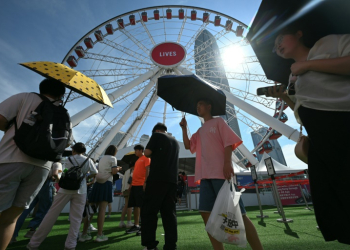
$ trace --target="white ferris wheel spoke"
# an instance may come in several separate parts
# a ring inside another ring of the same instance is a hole
[[[137,38],[132,35],[131,33],[124,29],[120,29],[121,32],[123,33],[132,41],[143,51],[144,51],[147,56],[149,54],[149,50],[141,43],[140,42]]]
[[[151,90],[150,94],[152,94],[146,106],[146,107],[141,114],[142,115],[137,116],[130,126],[126,132],[124,137],[122,139],[118,145],[118,149],[120,149],[124,147],[131,137],[137,138],[139,133],[143,126],[144,122],[147,118],[148,115],[150,111],[153,107],[158,98],[157,93],[156,95],[156,90]],[[135,133],[138,128],[138,131],[135,135]]]
[[[137,72],[140,70],[144,70],[146,71],[150,69],[148,68],[129,68],[125,69],[105,69],[87,70],[81,70],[79,71],[89,77],[95,77],[114,76],[130,76],[139,74],[141,72]]]
[[[141,63],[145,65],[153,66],[154,65],[150,63],[146,63],[139,60],[133,60],[117,57],[105,55],[98,54],[94,53],[86,52],[84,58],[85,59],[90,59],[107,62],[112,63],[119,65],[127,66],[131,67],[135,67],[135,64],[139,64]]]
[[[124,86],[120,88],[109,94],[108,93],[108,98],[109,96],[111,102],[112,102],[120,96],[122,95],[136,86],[152,77],[155,74],[159,71],[159,67],[154,67],[147,72],[141,75]],[[94,103],[71,117],[71,119],[73,127],[77,125],[82,121],[86,119],[100,110],[103,109],[104,105],[98,103]]]
[[[102,89],[107,90],[116,89],[126,85],[129,81],[134,79],[138,76],[136,74],[135,76],[125,77],[121,79],[116,80],[109,82],[101,84],[100,85],[104,88]]]
[[[210,22],[203,22],[199,29],[197,31],[191,38],[187,44],[185,46],[186,50],[187,50],[192,46],[195,41],[196,38],[204,31],[206,27],[209,23]],[[188,53],[189,55],[189,52]]]
[[[166,32],[165,21],[164,8],[162,8],[162,15],[163,13],[162,19],[163,23],[164,33],[165,41],[167,41],[167,36]]]
[[[115,125],[111,128],[108,134],[105,139],[101,142],[99,146],[95,151],[91,157],[94,159],[98,159],[98,158],[108,146],[113,139],[132,114],[140,104],[155,84],[158,78],[161,73],[161,71],[160,71],[154,75],[151,79],[147,85],[140,94],[132,103],[128,109]]]
[[[254,74],[238,72],[221,71],[196,69],[196,71],[201,73],[201,77],[206,79],[207,77],[211,77],[225,79],[241,80],[263,82],[271,84],[275,82],[272,81],[267,79],[265,75],[259,74]]]
[[[186,8],[184,15],[184,17],[181,28],[180,29],[177,40],[177,43],[180,43],[182,34],[187,20],[187,10]]]
[[[126,111],[130,106],[132,104],[129,104],[120,111],[111,121],[107,122],[107,124],[94,135],[92,135],[88,141],[86,143],[87,146],[91,146],[89,147],[92,148],[94,147],[96,143],[100,143],[107,135],[109,130],[120,118]],[[98,127],[97,128],[98,130]]]
[[[267,98],[262,96],[258,96],[250,93],[251,92],[245,91],[237,88],[231,87],[233,86],[228,86],[224,84],[220,84],[204,78],[204,79],[210,83],[219,87],[221,87],[224,89],[230,89],[230,92],[237,97],[241,99],[251,101],[262,105],[269,109],[274,110],[276,110],[275,109],[271,107],[276,101],[275,99]]]
[[[140,22],[145,30],[149,38],[153,45],[157,45],[156,44],[151,34],[143,20],[139,12],[138,13],[140,18]]]
[[[107,39],[105,39],[102,41],[101,42],[127,55],[136,59],[137,60],[139,60],[144,63],[150,63],[150,59],[144,55],[141,54],[135,51],[125,47],[121,45]]]
[[[165,124],[166,118],[167,104],[166,100],[164,103],[163,121],[163,124]]]
[[[258,131],[259,129],[263,127],[263,125],[257,123],[253,120],[234,109],[228,105],[226,105],[226,112],[232,116],[226,121],[229,123],[234,119],[238,119],[243,123],[249,127],[254,131]]]

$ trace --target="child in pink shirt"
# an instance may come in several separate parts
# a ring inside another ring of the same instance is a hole
[[[187,133],[187,122],[184,117],[180,123],[183,133],[183,139],[185,148],[196,154],[195,177],[196,181],[201,180],[200,187],[200,191],[199,210],[206,225],[218,194],[225,180],[230,180],[234,173],[232,163],[232,151],[242,144],[242,141],[225,122],[221,117],[213,118],[211,114],[212,104],[211,100],[204,98],[197,102],[197,109],[198,115],[204,119],[204,124],[189,140]],[[240,198],[240,206],[246,230],[247,239],[252,249],[263,249],[256,230],[250,219],[246,216],[246,212],[242,201]],[[209,238],[214,249],[224,249],[223,244],[212,237],[208,234]]]

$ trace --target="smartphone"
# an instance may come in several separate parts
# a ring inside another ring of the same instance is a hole
[[[273,84],[272,86],[270,86],[259,88],[257,90],[257,95],[266,95],[268,93],[268,89],[271,88],[275,87],[274,86]],[[278,92],[281,87],[284,89],[286,89],[286,86],[284,85],[276,85],[276,89]]]

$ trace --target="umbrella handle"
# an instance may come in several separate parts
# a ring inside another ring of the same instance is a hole
[[[64,107],[68,100],[72,92],[72,90],[70,90],[70,91],[64,103],[63,102],[63,107]]]

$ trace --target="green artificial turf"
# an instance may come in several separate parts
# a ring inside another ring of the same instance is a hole
[[[335,242],[325,242],[320,232],[316,228],[317,225],[315,219],[314,212],[310,211],[298,206],[288,207],[285,208],[286,217],[294,220],[294,222],[288,224],[280,223],[275,220],[281,217],[273,213],[277,208],[265,206],[264,213],[270,217],[263,220],[255,218],[259,213],[258,207],[247,207],[247,213],[254,224],[257,230],[265,250],[274,250],[327,249],[335,250],[350,249],[349,246]],[[204,228],[204,225],[198,211],[181,211],[177,213],[178,223],[178,249],[185,249],[196,250],[211,249],[211,245]],[[115,214],[105,221],[104,232],[109,238],[107,242],[98,243],[91,241],[77,244],[77,250],[96,249],[120,249],[124,250],[143,249],[141,245],[141,237],[130,234],[125,234],[125,230],[118,228],[120,213]],[[63,214],[58,219],[55,225],[45,241],[44,241],[39,249],[60,250],[64,249],[64,243],[69,229],[68,214]],[[24,249],[29,240],[23,237],[27,231],[25,228],[30,219],[28,218],[19,234],[18,242],[10,245],[8,250],[20,249]],[[159,246],[161,250],[164,243],[164,232],[160,219],[158,222],[157,238],[160,242]],[[225,249],[239,249],[237,246],[225,245]],[[95,218],[92,224],[97,227]],[[248,244],[247,249],[251,249]],[[96,235],[95,231],[92,236]]]

